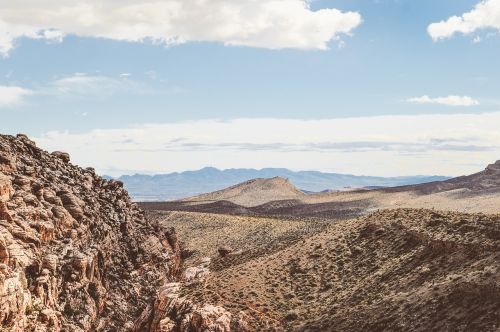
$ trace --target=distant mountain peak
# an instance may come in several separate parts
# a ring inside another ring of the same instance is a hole
[[[342,190],[347,187],[355,188],[374,187],[387,187],[421,183],[444,180],[448,177],[395,177],[389,178],[351,175],[331,173],[324,173],[317,171],[294,171],[284,168],[265,168],[261,169],[241,168],[234,168],[221,170],[215,167],[205,167],[198,170],[152,175],[139,175],[123,176],[119,178],[136,201],[152,201],[171,200],[194,196],[219,190],[253,179],[269,178],[280,178],[285,179],[294,186],[308,192],[321,192],[327,190]]]

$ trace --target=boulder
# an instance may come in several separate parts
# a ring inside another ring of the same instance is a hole
[[[68,153],[59,151],[56,151],[52,152],[52,155],[62,160],[66,163],[69,163],[70,161],[70,155]]]
[[[3,151],[0,151],[0,172],[10,173],[15,171],[17,167],[16,166],[16,157],[11,153]]]
[[[58,196],[61,200],[64,207],[76,220],[80,221],[83,217],[84,215],[82,207],[81,207],[83,204],[72,192],[67,190],[62,190],[64,191],[59,191],[57,194]]]

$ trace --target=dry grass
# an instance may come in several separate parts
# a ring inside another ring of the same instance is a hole
[[[227,245],[242,252],[239,257],[256,255],[260,251],[272,252],[293,242],[325,229],[330,222],[311,218],[307,219],[294,220],[272,217],[233,216],[217,214],[186,212],[169,212],[153,211],[148,213],[149,218],[159,220],[164,227],[174,227],[185,248],[194,252],[193,256],[187,261],[190,262],[203,257],[217,256],[217,248]]]

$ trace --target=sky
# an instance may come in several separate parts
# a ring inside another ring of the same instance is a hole
[[[163,173],[203,168],[275,167],[368,175],[462,175],[478,171],[500,157],[500,0],[209,0],[90,0],[86,1],[66,0],[0,0],[0,134],[26,133],[47,151],[62,150],[70,153],[74,162],[82,166],[93,166],[102,174]]]

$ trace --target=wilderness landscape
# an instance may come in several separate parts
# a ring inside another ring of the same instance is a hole
[[[444,181],[401,187],[305,195],[283,178],[257,179],[220,191],[169,203],[141,203],[151,218],[166,227],[175,227],[191,256],[184,263],[195,271],[210,257],[211,264],[200,271],[202,281],[193,282],[184,288],[185,296],[196,301],[215,303],[240,316],[243,311],[249,330],[354,331],[494,331],[500,324],[500,296],[498,263],[500,258],[500,160],[476,174]]]
[[[0,186],[1,320],[5,331],[295,331],[496,331],[500,322],[500,162],[488,165],[484,172],[444,181],[401,187],[305,195],[284,178],[256,179],[216,192],[166,203],[132,203],[121,181],[101,179],[92,168],[83,169],[71,164],[70,156],[63,152],[48,153],[36,147],[36,143],[23,135],[0,137]]]
[[[390,187],[445,180],[450,178],[443,176],[419,176],[385,177],[361,176],[310,171],[302,171],[296,172],[285,169],[276,169],[270,168],[257,170],[253,169],[231,169],[221,170],[211,167],[206,167],[196,171],[188,171],[177,173],[151,175],[139,174],[120,176],[114,179],[123,181],[134,201],[161,201],[174,200],[220,190],[247,181],[259,178],[266,178],[279,177],[286,178],[300,190],[306,192],[313,192],[334,191],[358,188],[372,187]],[[111,179],[114,177],[106,177]]]
[[[0,0],[0,332],[500,332],[500,0]]]

